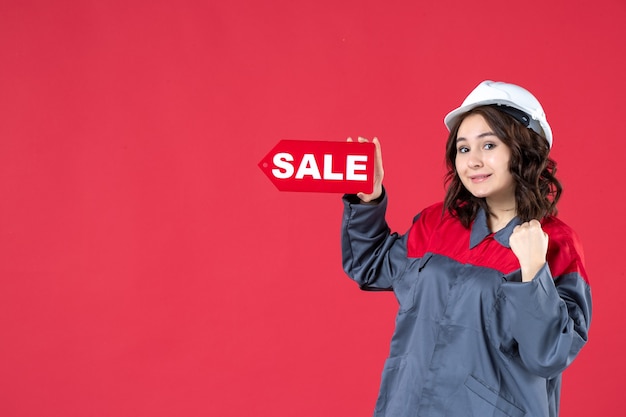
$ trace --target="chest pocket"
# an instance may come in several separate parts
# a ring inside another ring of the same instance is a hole
[[[434,254],[431,253],[426,253],[422,258],[416,259],[408,263],[406,268],[401,278],[394,287],[394,291],[399,304],[399,313],[408,312],[414,310],[417,304],[418,293],[420,290],[420,279],[423,274],[426,274],[427,267]]]

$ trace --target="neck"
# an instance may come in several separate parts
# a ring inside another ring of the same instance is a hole
[[[500,230],[506,226],[517,214],[516,209],[515,202],[497,203],[491,202],[487,202],[489,208],[490,214],[487,220],[490,230],[494,233]]]

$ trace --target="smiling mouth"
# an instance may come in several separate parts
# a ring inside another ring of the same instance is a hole
[[[477,183],[483,182],[491,176],[491,174],[487,174],[485,175],[479,175],[471,176],[470,179],[472,182]]]

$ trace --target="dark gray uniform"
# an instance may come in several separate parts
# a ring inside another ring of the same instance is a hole
[[[558,415],[561,373],[574,359],[585,343],[591,318],[591,294],[583,264],[582,249],[576,236],[570,228],[554,216],[542,219],[542,228],[549,235],[548,262],[531,282],[522,283],[519,264],[508,243],[511,233],[520,220],[516,217],[503,229],[494,234],[489,231],[485,213],[481,210],[470,229],[464,228],[458,220],[444,211],[441,203],[427,208],[417,216],[410,230],[405,235],[391,234],[385,220],[387,196],[377,205],[359,204],[346,195],[342,229],[342,251],[345,272],[364,290],[393,290],[400,305],[389,356],[384,367],[375,417],[435,416],[480,417],[513,416],[554,417]]]

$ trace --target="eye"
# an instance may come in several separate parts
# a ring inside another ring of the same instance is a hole
[[[492,149],[496,147],[496,144],[494,143],[489,142],[484,145],[484,149],[488,150]]]
[[[462,146],[457,149],[458,154],[459,153],[466,153],[470,150],[469,149],[467,146]]]

